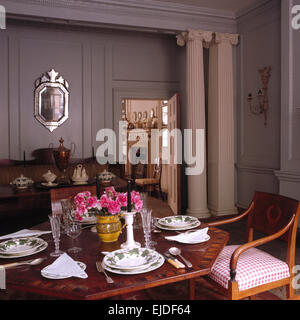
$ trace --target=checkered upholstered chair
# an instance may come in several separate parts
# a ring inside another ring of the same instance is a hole
[[[300,202],[283,196],[260,192],[255,192],[253,200],[247,211],[236,217],[219,221],[208,223],[209,226],[220,226],[223,224],[235,222],[245,217],[248,217],[247,224],[246,235],[247,243],[240,245],[229,245],[224,247],[212,269],[211,273],[207,278],[208,281],[213,282],[222,293],[232,300],[241,299],[248,297],[253,300],[256,294],[278,287],[286,286],[287,299],[295,299],[292,281],[294,276],[293,271],[294,264],[297,226],[300,209]],[[267,253],[257,247],[278,238],[287,241],[287,248],[286,261],[283,261]],[[264,234],[254,241],[254,232],[255,230],[262,234]]]

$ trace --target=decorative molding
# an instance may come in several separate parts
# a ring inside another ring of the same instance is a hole
[[[224,32],[236,32],[236,23],[234,15],[227,11],[204,8],[182,4],[154,0],[150,2],[145,0],[115,0],[113,1],[103,0],[3,0],[1,4],[5,6],[8,18],[17,18],[18,16],[25,20],[30,20],[43,19],[47,22],[64,23],[70,25],[74,24],[79,25],[97,25],[103,27],[111,26],[124,28],[128,27],[141,28],[141,31],[146,31],[149,27],[152,32],[169,33],[176,33],[181,30],[185,30],[191,28],[211,29]]]
[[[275,176],[277,177],[279,181],[284,181],[300,183],[300,173],[290,172],[286,171],[282,171],[278,170],[279,171],[273,171],[275,172]]]
[[[237,170],[243,171],[249,173],[259,174],[270,175],[274,175],[276,170],[277,169],[267,168],[259,167],[236,164],[235,166]]]

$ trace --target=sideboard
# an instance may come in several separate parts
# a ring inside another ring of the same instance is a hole
[[[45,161],[45,164],[41,161],[19,161],[7,159],[2,159],[0,162],[0,235],[7,233],[16,231],[22,228],[28,228],[39,223],[43,222],[48,219],[48,216],[51,212],[50,189],[41,186],[41,182],[43,182],[43,174],[50,170],[58,176],[60,173],[55,164]],[[89,177],[89,184],[96,184],[95,176],[104,170],[112,172],[117,176],[115,184],[120,190],[124,190],[128,183],[123,179],[124,170],[123,165],[115,164],[108,164],[102,165],[97,163],[93,157],[88,159],[71,159],[70,164],[67,170],[67,174],[71,178],[75,168],[79,164],[83,165]],[[18,190],[9,184],[14,180],[22,174],[33,180],[34,185],[24,190]]]

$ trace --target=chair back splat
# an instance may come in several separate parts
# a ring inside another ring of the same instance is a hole
[[[251,229],[255,230],[262,233],[269,235],[276,233],[289,223],[292,218],[294,214],[298,213],[295,219],[298,220],[299,212],[298,208],[299,202],[296,200],[292,199],[279,195],[262,192],[255,192],[253,200],[254,204],[253,209],[248,213],[247,231],[248,239],[252,231]],[[281,238],[288,242],[289,239],[289,234],[293,231],[293,227],[289,231],[284,234]],[[297,226],[297,221],[295,221],[294,226],[298,227]]]
[[[94,185],[88,185],[90,186],[84,185],[80,185],[82,186],[76,186],[60,188],[52,189],[50,191],[52,214],[60,214],[62,213],[62,209],[61,205],[60,200],[65,199],[73,199],[78,193],[86,191],[90,191],[93,196],[96,196],[96,186]]]

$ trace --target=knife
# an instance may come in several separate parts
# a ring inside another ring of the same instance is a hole
[[[168,252],[164,252],[166,253],[163,253],[163,255],[167,261],[168,262],[176,268],[178,269],[179,268],[185,268],[185,265],[182,263],[177,259],[172,257]]]

